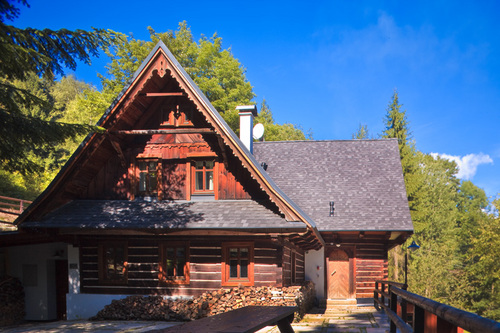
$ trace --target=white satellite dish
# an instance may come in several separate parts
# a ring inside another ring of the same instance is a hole
[[[253,129],[253,139],[258,140],[259,140],[263,137],[264,133],[264,128],[263,124],[259,123],[255,125]]]

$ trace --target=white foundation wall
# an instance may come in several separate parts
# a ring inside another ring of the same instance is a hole
[[[325,281],[325,268],[324,247],[317,251],[313,250],[306,251],[305,258],[305,279],[314,282],[316,291],[316,296],[319,301],[325,298],[325,293],[324,289]]]
[[[87,319],[94,316],[107,305],[108,305],[114,300],[123,299],[131,295],[108,295],[86,294],[74,294],[68,293],[66,298],[67,306],[67,320]]]
[[[51,243],[47,244],[28,245],[12,247],[8,249],[7,260],[7,273],[19,279],[23,284],[25,295],[25,320],[53,320],[57,318],[55,271],[55,261],[65,259],[65,254],[66,244],[62,243]]]
[[[86,294],[80,294],[80,271],[79,248],[69,245],[67,246],[68,266],[68,294],[66,294],[66,310],[67,320],[87,319],[96,315],[98,311],[99,311],[114,300],[124,299],[129,295],[108,295]]]

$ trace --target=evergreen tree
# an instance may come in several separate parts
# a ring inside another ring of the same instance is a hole
[[[364,139],[368,139],[369,132],[368,129],[367,125],[365,123],[364,125],[360,123],[358,127],[358,130],[352,135],[352,139],[356,139],[360,140]]]
[[[264,141],[275,141],[298,140],[305,140],[306,137],[301,129],[297,127],[292,124],[288,123],[281,125],[276,124],[275,122],[270,108],[266,101],[267,100],[263,100],[260,111],[258,115],[255,120],[255,122],[263,124],[265,130],[264,133]],[[312,139],[312,135],[313,134],[309,135],[309,139]]]
[[[407,195],[411,212],[415,210],[414,203],[415,196],[416,196],[421,185],[421,179],[418,161],[416,157],[416,149],[409,128],[409,123],[406,116],[406,110],[403,110],[401,104],[399,104],[398,92],[395,90],[391,101],[386,111],[387,111],[385,118],[385,127],[382,137],[387,138],[396,138],[398,141],[400,154],[404,177]]]
[[[411,133],[409,130],[409,123],[406,116],[406,112],[399,103],[398,92],[395,90],[391,101],[386,110],[385,123],[385,128],[382,137],[387,138],[396,138],[398,142],[401,161],[406,190],[410,211],[412,215],[412,219],[415,223],[414,213],[417,211],[416,202],[416,197],[422,181],[422,177],[419,168],[419,162],[416,155],[416,151],[414,143],[411,139]],[[390,251],[389,265],[389,274],[394,280],[402,282],[404,279],[402,272],[404,268],[404,252],[407,246],[403,245],[402,247],[397,247]]]
[[[67,124],[41,118],[33,114],[26,114],[23,109],[36,110],[48,110],[51,106],[50,102],[34,94],[28,89],[24,89],[15,85],[14,81],[26,81],[33,72],[39,76],[52,80],[56,74],[62,75],[64,67],[75,69],[77,60],[89,64],[92,56],[97,56],[99,48],[105,47],[113,37],[112,33],[96,29],[90,32],[81,30],[71,31],[64,29],[56,31],[47,29],[39,30],[30,28],[20,29],[4,23],[19,16],[19,9],[16,5],[4,1],[0,7],[0,137],[2,143],[0,147],[0,168],[7,170],[18,170],[26,174],[43,168],[30,158],[30,152],[34,149],[51,146],[68,138],[83,133],[88,133],[92,128],[88,126]],[[21,5],[29,6],[25,0],[20,0]]]

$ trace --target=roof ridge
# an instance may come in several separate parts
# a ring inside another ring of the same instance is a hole
[[[308,143],[329,142],[371,142],[392,141],[397,140],[397,138],[381,138],[379,139],[343,139],[321,140],[293,140],[271,141],[255,141],[254,144],[261,144],[282,143]]]

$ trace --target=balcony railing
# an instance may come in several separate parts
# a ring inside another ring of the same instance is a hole
[[[489,333],[491,332],[500,333],[500,323],[493,320],[482,317],[476,314],[461,310],[407,291],[404,284],[388,281],[376,281],[374,292],[374,304],[377,309],[383,308],[391,321],[390,328],[390,333],[396,333],[397,330],[402,333],[427,333],[431,332],[442,333],[460,333],[466,331],[473,332]]]
[[[8,197],[0,196],[0,223],[6,225],[13,225],[13,221],[33,202],[30,201]]]

